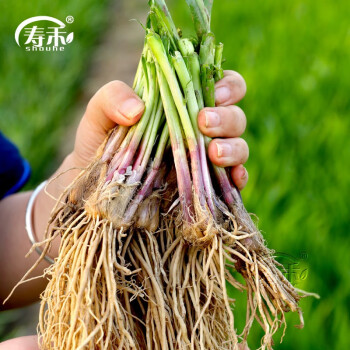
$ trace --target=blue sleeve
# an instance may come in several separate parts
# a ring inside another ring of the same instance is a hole
[[[28,180],[31,172],[29,163],[21,156],[16,146],[10,141],[0,132],[0,199],[1,199],[20,190],[25,184]]]

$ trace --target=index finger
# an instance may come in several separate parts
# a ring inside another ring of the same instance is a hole
[[[247,88],[245,81],[242,76],[238,73],[227,69],[224,73],[224,78],[217,82],[215,86],[215,97],[217,106],[227,106],[235,104],[241,100],[245,96]]]

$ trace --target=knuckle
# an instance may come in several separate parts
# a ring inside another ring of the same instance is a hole
[[[238,85],[243,86],[241,87],[246,86],[246,84],[245,80],[241,74],[235,71],[228,71],[231,73],[227,75],[230,79]]]
[[[240,74],[236,72],[232,72],[232,74],[228,75],[227,78],[227,82],[232,92],[238,95],[240,96],[238,97],[242,97],[246,94],[247,88],[246,83],[244,79]]]
[[[118,92],[122,89],[127,88],[125,87],[129,88],[127,84],[119,80],[114,80],[106,84],[103,88],[107,91],[109,91],[113,93]]]
[[[108,107],[109,102],[113,101],[115,96],[119,93],[121,88],[126,84],[120,81],[116,80],[108,83],[102,86],[96,93],[92,98],[89,103],[89,104],[93,105],[98,104],[103,108],[104,107]]]
[[[235,127],[238,135],[242,135],[245,131],[247,123],[247,121],[246,116],[244,112],[240,107],[236,106],[232,106],[231,108],[235,118],[234,117],[235,123]]]
[[[115,80],[108,83],[101,88],[101,92],[103,103],[106,103],[110,108],[114,108],[119,99],[121,98],[128,93],[131,88],[125,83],[119,80]]]
[[[242,164],[246,162],[248,160],[249,156],[249,147],[247,143],[244,139],[239,139],[241,144],[240,149],[241,147],[241,152],[240,152],[242,163]]]
[[[244,164],[247,160],[249,156],[249,150],[248,145],[244,139],[239,138],[235,138],[232,142],[233,156],[235,165],[236,164]]]
[[[247,122],[246,121],[246,117],[244,111],[240,107],[233,105],[224,107],[221,114],[222,124],[222,129],[226,137],[237,137],[242,135],[245,131]]]

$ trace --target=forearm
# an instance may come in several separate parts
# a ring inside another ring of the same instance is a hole
[[[5,309],[22,306],[38,300],[40,294],[45,287],[47,280],[43,278],[39,278],[19,286],[13,295],[5,305],[2,305],[2,301],[6,298],[12,289],[21,278],[35,262],[38,258],[38,254],[34,251],[29,257],[25,258],[32,245],[28,238],[25,226],[25,215],[27,206],[31,193],[31,191],[10,196],[0,201],[0,274],[1,278],[0,289],[0,308]],[[47,223],[56,201],[53,199],[42,190],[38,195],[34,203],[33,214],[33,229],[37,240],[41,241],[44,235]],[[46,190],[51,195],[56,198],[60,196],[65,187],[70,184],[80,171],[74,168],[74,164],[71,154],[64,161],[60,167],[49,180]],[[29,277],[40,276],[49,265],[46,261],[42,261]],[[49,254],[53,257],[57,256],[60,242],[58,237],[53,243]]]

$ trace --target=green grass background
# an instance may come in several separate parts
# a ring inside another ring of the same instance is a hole
[[[260,218],[259,224],[271,248],[275,249],[293,271],[290,276],[298,287],[321,294],[321,300],[309,298],[302,301],[306,324],[302,331],[291,326],[297,323],[296,315],[288,315],[289,326],[283,344],[279,345],[276,337],[276,349],[348,349],[350,342],[350,241],[349,236],[350,166],[350,67],[350,7],[347,0],[330,1],[298,0],[215,0],[212,27],[219,40],[225,43],[226,68],[237,70],[245,77],[248,87],[247,96],[241,104],[248,118],[248,127],[244,136],[250,145],[251,155],[247,166],[250,176],[249,186],[242,192],[247,208]],[[33,185],[45,176],[58,164],[55,156],[59,138],[65,127],[65,116],[79,94],[91,53],[105,23],[108,10],[107,3],[95,0],[50,2],[36,1],[37,5],[22,0],[7,5],[0,24],[0,128],[18,143],[23,153],[33,164]],[[63,54],[29,54],[19,49],[14,43],[13,34],[17,25],[25,18],[44,13],[62,19],[71,14],[77,19],[74,23],[75,40]],[[189,21],[182,1],[171,1],[171,7],[179,26],[189,28]],[[255,350],[259,345],[260,330],[256,327],[251,334],[250,347]],[[237,306],[237,326],[241,328],[244,320],[242,307]],[[243,297],[234,293],[239,302]]]

